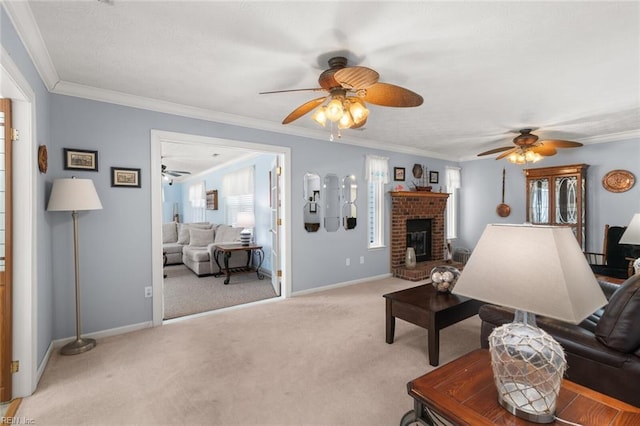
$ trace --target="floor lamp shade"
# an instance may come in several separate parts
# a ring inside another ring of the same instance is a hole
[[[97,193],[94,185],[91,179],[63,178],[59,179],[55,179],[53,185],[47,209],[49,211],[70,211],[93,210],[102,209],[102,205]]]
[[[520,225],[488,225],[463,270],[452,293],[515,309],[514,321],[494,329],[488,339],[499,403],[513,415],[538,423],[549,423],[555,420],[556,402],[566,365],[563,349],[552,336],[536,326],[535,313],[573,323],[578,323],[607,303],[574,235],[568,227]]]
[[[81,322],[79,264],[78,233],[78,211],[85,210],[95,210],[102,209],[102,205],[99,198],[92,180],[88,179],[63,178],[54,180],[47,210],[52,211],[71,211],[73,223],[74,260],[75,272],[75,303],[76,325],[76,336],[75,340],[63,346],[60,352],[64,355],[73,355],[85,352],[93,348],[96,344],[95,339],[81,338]]]

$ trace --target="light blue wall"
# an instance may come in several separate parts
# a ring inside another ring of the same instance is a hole
[[[587,250],[598,252],[602,250],[604,224],[627,226],[634,213],[640,212],[640,139],[630,140],[590,145],[575,149],[563,149],[555,156],[546,158],[539,163],[527,167],[531,168],[583,163],[589,165],[587,172]],[[461,206],[461,238],[453,244],[459,247],[473,248],[487,223],[523,223],[526,219],[525,177],[522,171],[524,167],[513,165],[504,160],[498,161],[488,159],[462,163]],[[621,193],[612,193],[603,188],[602,179],[608,171],[622,169],[630,171],[636,176],[636,183],[629,191]],[[495,209],[501,201],[502,166],[506,167],[506,179],[505,202],[511,206],[511,215],[506,218],[499,217]]]
[[[33,241],[36,262],[35,266],[35,275],[37,282],[35,290],[36,304],[35,308],[37,312],[35,316],[37,331],[37,364],[41,363],[54,337],[54,312],[53,297],[54,289],[52,273],[53,261],[51,254],[56,247],[52,239],[51,226],[52,215],[46,212],[47,197],[51,183],[51,174],[39,174],[34,164],[33,181],[36,196],[33,201],[35,212],[35,236],[27,235],[28,238],[38,238]],[[4,9],[0,6],[0,42],[15,63],[35,94],[34,140],[31,149],[35,154],[38,145],[46,145],[51,149],[50,122],[50,96]],[[54,152],[50,157],[50,162],[61,162],[61,156]],[[14,282],[13,286],[31,286],[31,283]],[[16,169],[30,166],[23,164],[13,164]]]
[[[175,183],[171,185],[167,182],[163,182],[162,187],[164,200],[163,203],[163,222],[171,222],[174,220],[173,215],[173,209],[175,203],[178,208],[177,212],[181,221],[183,217],[182,206],[182,195],[183,187],[180,183]]]

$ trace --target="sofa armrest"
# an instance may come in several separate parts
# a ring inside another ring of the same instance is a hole
[[[599,284],[607,300],[609,300],[611,296],[620,286],[621,285],[613,283],[605,281],[599,280],[598,280],[598,284]]]
[[[544,330],[555,338],[568,353],[618,368],[628,361],[628,355],[611,349],[600,343],[596,338],[594,333],[579,326],[550,318],[537,316],[536,320],[538,327]],[[483,347],[487,347],[488,336],[494,328],[513,321],[513,309],[492,305],[483,305],[478,312],[482,321],[481,334],[481,343]]]

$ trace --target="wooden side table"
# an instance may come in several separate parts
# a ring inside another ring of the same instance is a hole
[[[489,426],[496,425],[534,425],[538,424],[515,417],[500,406],[497,399],[497,391],[493,378],[489,351],[485,349],[478,349],[408,383],[408,393],[414,400],[414,409],[403,416],[400,425],[406,426],[416,422],[429,425],[435,424],[431,419],[437,419],[439,425],[443,419],[457,425]],[[585,426],[624,425],[640,425],[640,408],[633,406],[564,379],[562,385],[556,408],[556,417]],[[556,421],[550,424],[564,425]]]
[[[226,286],[230,281],[231,273],[248,272],[253,272],[254,270],[251,264],[252,255],[255,253],[258,258],[258,264],[255,269],[258,279],[262,280],[265,276],[261,273],[260,268],[264,259],[264,253],[262,246],[254,245],[244,245],[237,243],[239,244],[232,244],[216,245],[214,252],[214,259],[218,268],[218,272],[213,274],[216,278],[223,273],[223,269],[219,261],[219,255],[223,256],[224,271],[226,275],[224,283]],[[245,266],[241,267],[229,267],[229,259],[234,252],[238,252],[244,250],[247,254],[247,261]]]

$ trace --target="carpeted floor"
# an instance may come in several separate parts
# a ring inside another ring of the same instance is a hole
[[[183,264],[165,266],[165,272],[167,276],[164,280],[164,319],[170,319],[247,303],[275,297],[276,295],[271,283],[270,277],[266,276],[263,280],[258,280],[256,273],[248,273],[232,274],[228,285],[223,284],[224,276],[217,278],[212,276],[198,277]]]
[[[98,340],[96,348],[80,355],[62,356],[56,351],[52,354],[35,393],[22,401],[16,416],[32,419],[36,425],[180,425],[330,426],[351,425],[386,426],[398,424],[403,414],[413,408],[413,401],[407,394],[406,383],[433,369],[427,361],[426,330],[403,321],[397,320],[395,343],[385,344],[385,302],[382,294],[419,284],[392,278],[388,278],[228,311],[222,311],[161,326]],[[476,316],[442,330],[440,338],[440,360],[443,364],[479,347],[480,321]]]

